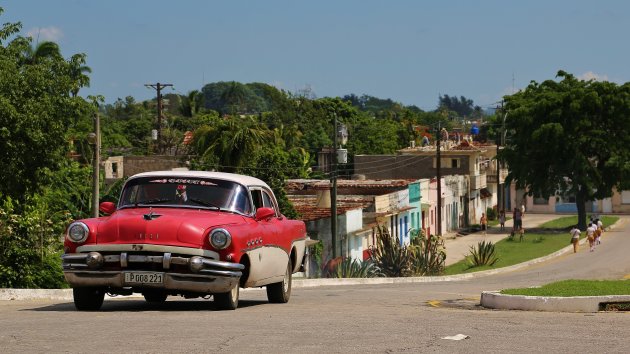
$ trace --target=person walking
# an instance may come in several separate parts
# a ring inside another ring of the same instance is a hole
[[[502,209],[499,214],[499,218],[500,228],[501,231],[504,231],[506,218],[505,214],[505,210]]]
[[[577,226],[577,225],[570,230],[571,238],[571,242],[573,245],[574,253],[578,253],[577,252],[579,244],[579,240],[581,232]]]
[[[602,222],[601,219],[598,218],[597,220],[597,224],[596,224],[598,228],[598,234],[596,238],[596,242],[598,245],[601,244],[601,236],[603,235],[604,231],[604,227]]]
[[[596,228],[593,223],[589,223],[589,224],[586,230],[587,235],[587,239],[589,243],[590,251],[591,252],[593,252],[595,247],[595,236]]]
[[[513,231],[515,232],[519,230],[523,227],[522,222],[522,214],[521,209],[520,209],[517,207],[515,207],[513,213]]]
[[[486,234],[487,228],[487,218],[485,214],[486,213],[482,213],[482,215],[480,219],[481,229],[482,230],[484,235]]]

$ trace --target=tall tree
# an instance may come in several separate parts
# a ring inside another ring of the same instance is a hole
[[[50,41],[43,41],[45,42],[38,43],[34,45],[30,45],[23,48],[23,59],[25,63],[30,64],[37,64],[42,60],[46,58],[62,58],[59,46],[55,43]]]
[[[72,96],[76,98],[81,87],[89,87],[90,83],[90,79],[87,74],[91,73],[92,71],[90,67],[86,65],[86,56],[83,52],[72,56],[69,61],[70,67],[70,76],[74,82],[71,91]]]
[[[525,90],[506,97],[508,139],[506,148],[499,155],[509,166],[508,178],[516,182],[517,187],[527,190],[529,195],[547,197],[559,194],[575,195],[577,205],[579,225],[583,230],[586,225],[586,202],[611,196],[613,188],[623,188],[630,175],[630,82],[620,86],[609,82],[582,81],[563,71],[559,71],[557,76],[561,81],[548,80],[541,83],[532,82]]]
[[[195,132],[193,144],[196,150],[198,156],[207,160],[218,158],[218,168],[223,171],[230,172],[234,172],[239,168],[247,161],[249,157],[254,155],[255,151],[261,147],[272,135],[270,131],[249,115],[243,118],[237,117],[229,117],[220,121],[220,124],[212,127],[207,126],[199,129]]]
[[[30,57],[31,39],[17,36],[4,45],[6,40],[19,32],[21,24],[4,24],[0,30],[0,88],[0,167],[0,197],[10,197],[17,200],[24,200],[29,193],[35,193],[41,188],[45,172],[58,170],[69,149],[65,134],[77,117],[87,114],[89,107],[81,97],[70,97],[75,81],[69,76],[70,64],[57,54],[48,56],[46,60],[33,60],[33,58],[43,58],[39,54]]]

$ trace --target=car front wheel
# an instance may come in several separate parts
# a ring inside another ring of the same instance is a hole
[[[73,293],[74,303],[77,310],[82,311],[96,311],[100,309],[104,300],[105,290],[98,288],[73,288]]]
[[[272,303],[288,303],[291,294],[292,274],[292,266],[291,261],[289,261],[286,269],[284,277],[282,282],[275,283],[267,285],[266,289],[267,293],[268,301]]]
[[[238,307],[239,291],[239,286],[237,283],[232,290],[226,293],[214,294],[214,301],[218,309],[223,310],[234,310]]]

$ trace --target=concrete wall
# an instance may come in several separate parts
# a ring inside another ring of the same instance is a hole
[[[124,156],[124,177],[128,177],[138,173],[144,172],[155,171],[170,170],[177,168],[187,167],[185,161],[181,161],[181,157],[167,156],[154,156]]]

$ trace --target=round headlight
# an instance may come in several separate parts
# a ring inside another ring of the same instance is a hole
[[[89,228],[85,223],[81,222],[73,222],[68,228],[67,236],[69,240],[73,242],[78,243],[84,242],[87,238],[89,233]]]
[[[220,250],[226,248],[230,245],[231,241],[231,235],[227,230],[223,229],[215,229],[210,233],[209,238],[210,244],[215,248]]]

